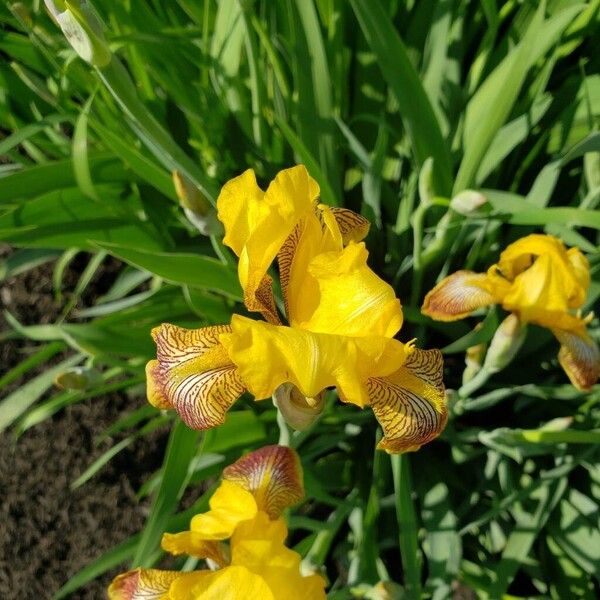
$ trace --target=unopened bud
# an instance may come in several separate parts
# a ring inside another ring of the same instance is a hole
[[[481,208],[488,202],[485,196],[479,192],[471,190],[464,190],[452,198],[449,206],[456,212],[465,216],[472,216],[478,213]]]
[[[45,0],[46,7],[60,27],[71,46],[83,60],[101,69],[110,63],[112,55],[104,35],[102,22],[94,10],[86,0]]]
[[[511,313],[500,325],[490,343],[489,349],[485,358],[483,368],[490,374],[500,371],[509,364],[518,352],[525,339],[526,331],[526,326],[522,324],[518,317]]]
[[[324,407],[324,395],[322,392],[313,398],[304,396],[296,386],[290,383],[283,383],[275,391],[273,395],[273,402],[279,409],[281,414],[288,425],[294,429],[300,431],[307,429],[319,418],[323,411]]]
[[[176,193],[180,203],[188,220],[204,235],[221,235],[223,231],[222,225],[218,219],[215,210],[213,206],[199,189],[181,173],[177,171],[173,171],[172,175]]]
[[[81,391],[92,388],[102,382],[101,374],[97,370],[86,367],[72,367],[57,375],[54,381],[55,385],[65,390]]]
[[[486,343],[481,343],[467,348],[465,355],[465,368],[462,377],[462,383],[463,385],[469,382],[481,369],[487,347]],[[475,328],[475,331],[482,329],[482,323],[478,323]]]

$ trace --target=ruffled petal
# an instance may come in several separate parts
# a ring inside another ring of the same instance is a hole
[[[438,350],[413,350],[403,367],[390,376],[383,378],[373,378],[368,381],[372,408],[383,429],[384,437],[378,447],[390,453],[399,453],[418,450],[421,446],[437,437],[446,425],[448,415],[443,380],[443,358]]]
[[[240,375],[248,389],[258,399],[269,398],[281,383],[291,382],[307,397],[314,397],[325,388],[335,386],[342,400],[363,406],[368,403],[366,384],[369,377],[385,376],[394,372],[403,364],[406,357],[406,347],[397,340],[376,336],[360,337],[356,338],[312,332],[289,327],[275,326],[234,315],[231,322],[232,334],[221,334],[221,341],[232,361],[237,365]]]
[[[560,363],[573,385],[581,391],[587,391],[600,379],[600,351],[596,343],[582,327],[577,332],[554,329],[552,331],[559,341],[561,345],[558,356]]]
[[[305,167],[301,165],[280,172],[263,193],[257,185],[254,173],[251,169],[226,184],[223,188],[217,201],[218,215],[225,227],[224,243],[230,247],[239,257],[238,274],[244,293],[244,300],[249,310],[264,312],[267,319],[272,317],[270,297],[265,303],[265,296],[267,289],[264,279],[270,266],[287,238],[304,216],[314,211],[314,206],[319,193],[318,184],[309,176]],[[256,294],[260,287],[262,293]]]
[[[489,282],[487,274],[480,274],[465,270],[461,270],[445,278],[434,287],[425,297],[421,312],[435,320],[444,321],[452,321],[464,318],[476,309],[494,304],[496,300],[495,294],[489,288]]]
[[[179,571],[165,571],[153,569],[143,569],[139,568],[119,575],[114,579],[108,589],[108,596],[110,600],[169,600],[169,589],[172,583],[182,575]]]
[[[244,456],[223,471],[224,480],[234,483],[251,493],[254,497],[259,510],[266,512],[271,519],[277,519],[283,510],[298,503],[304,496],[303,477],[302,468],[297,454],[292,448],[276,445],[271,445],[259,449]]]
[[[222,540],[230,537],[238,525],[243,521],[254,518],[258,510],[256,501],[253,494],[231,481],[223,480],[218,488],[209,501],[210,511],[193,517],[191,523],[191,531],[195,532],[205,540]]]
[[[264,513],[259,512],[254,520],[245,522],[235,532],[231,542],[232,552],[232,565],[242,565],[262,578],[268,585],[275,598],[292,598],[296,600],[325,600],[325,581],[319,575],[301,576],[301,555],[283,545],[287,532],[287,528],[283,519],[272,520]]]
[[[568,330],[579,327],[580,319],[569,313],[569,298],[573,288],[573,276],[567,272],[562,263],[558,264],[549,253],[536,258],[530,267],[518,274],[512,284],[510,291],[503,299],[502,306],[508,311],[517,313],[523,322],[530,322],[550,328],[554,327]]]
[[[219,335],[230,330],[228,326],[215,326],[191,330],[168,324],[164,324],[152,331],[157,347],[157,360],[149,363],[147,367],[149,401],[160,408],[173,407],[188,426],[195,429],[206,429],[222,424],[228,409],[245,390],[236,368],[219,342]]]
[[[281,600],[274,596],[266,582],[259,576],[242,566],[231,566],[212,572],[191,573],[185,575],[174,583],[170,590],[170,600]]]
[[[225,566],[228,562],[222,546],[218,541],[208,540],[204,539],[203,535],[194,531],[186,531],[173,534],[167,533],[163,534],[161,545],[164,550],[174,555],[178,555],[185,554],[199,558],[206,559],[210,559],[221,567]]]
[[[351,243],[339,252],[325,252],[312,257],[305,271],[297,277],[295,284],[296,297],[290,300],[290,313],[291,325],[319,333],[326,333],[354,337],[373,336],[392,337],[400,330],[403,318],[400,302],[395,296],[394,290],[367,266],[368,253],[363,243]]]

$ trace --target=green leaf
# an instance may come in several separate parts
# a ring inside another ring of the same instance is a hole
[[[169,517],[173,514],[184,491],[189,477],[189,465],[198,452],[199,432],[190,429],[179,420],[175,423],[170,435],[163,463],[160,487],[154,499],[150,513],[140,537],[132,563],[132,567],[140,566],[145,567],[151,566],[152,562],[151,558],[158,546],[161,538],[166,528]]]
[[[222,293],[234,299],[241,299],[241,291],[235,271],[229,266],[213,258],[198,254],[153,252],[129,248],[122,245],[110,243],[98,243],[97,245],[106,250],[114,256],[138,268],[146,270],[174,283]]]
[[[434,112],[418,75],[409,58],[405,47],[389,18],[382,8],[379,0],[351,0],[352,7],[357,17],[364,35],[376,56],[383,75],[398,101],[400,114],[410,138],[417,164],[420,168],[428,157],[432,157],[434,161],[434,178],[437,194],[448,196],[452,187],[451,160],[448,147],[442,135]]]

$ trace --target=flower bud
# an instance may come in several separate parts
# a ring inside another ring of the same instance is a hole
[[[112,55],[104,35],[102,22],[92,7],[84,0],[45,0],[46,7],[60,27],[71,46],[83,60],[99,68],[105,67],[110,63]]]
[[[172,176],[177,196],[187,218],[199,231],[202,235],[221,235],[223,231],[222,225],[218,219],[214,208],[198,188],[191,183],[185,176],[178,171],[173,171]]]
[[[54,381],[55,385],[60,388],[65,390],[80,391],[92,388],[102,382],[101,374],[97,370],[86,367],[72,367],[57,375]]]
[[[275,391],[273,395],[273,402],[279,409],[281,414],[288,425],[294,429],[300,431],[307,429],[319,418],[323,411],[324,407],[324,394],[322,392],[313,398],[305,397],[296,386],[290,383],[283,383]]]
[[[478,213],[480,208],[484,206],[487,202],[487,200],[485,196],[479,192],[471,190],[464,190],[451,199],[450,206],[454,211],[464,216],[472,216]]]
[[[518,352],[525,338],[526,332],[526,326],[522,324],[517,315],[510,313],[500,325],[490,343],[489,349],[485,358],[483,368],[490,374],[500,371],[509,364]]]

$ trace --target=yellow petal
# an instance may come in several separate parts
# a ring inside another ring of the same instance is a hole
[[[244,522],[235,532],[231,542],[232,552],[232,565],[240,565],[260,576],[268,585],[275,598],[301,600],[310,600],[325,599],[325,582],[319,575],[304,577],[301,573],[301,558],[298,553],[286,547],[283,543],[287,533],[284,519],[270,520],[265,513],[259,512],[254,520]]]
[[[314,397],[326,387],[336,386],[341,399],[364,407],[368,402],[366,383],[368,378],[388,375],[395,371],[403,364],[406,354],[405,346],[397,340],[376,336],[360,337],[356,338],[312,332],[289,327],[275,326],[234,315],[231,322],[232,334],[222,334],[221,340],[233,362],[237,365],[240,375],[250,392],[258,399],[269,398],[281,383],[293,383],[305,397]]]
[[[160,375],[160,366],[158,360],[150,360],[146,365],[145,371],[146,375],[146,390],[149,403],[153,406],[161,410],[172,409],[173,407],[169,400],[162,394],[162,388],[158,383]]]
[[[265,512],[273,519],[277,519],[283,510],[298,503],[304,496],[302,468],[297,454],[292,448],[276,445],[271,445],[259,449],[246,455],[225,469],[223,473],[224,480],[232,482],[246,490],[254,496],[258,509]]]
[[[204,539],[203,534],[193,531],[185,531],[175,534],[165,533],[162,538],[161,545],[164,550],[174,555],[178,555],[185,554],[199,558],[210,559],[220,566],[225,566],[228,562],[221,545],[218,541],[208,540]]]
[[[160,402],[165,406],[172,406],[187,425],[195,429],[205,429],[224,423],[226,411],[245,390],[236,368],[219,342],[219,335],[230,330],[228,326],[215,326],[191,330],[168,324],[164,324],[152,331],[157,347],[157,361],[151,361],[147,368],[149,401],[155,405]]]
[[[443,358],[438,350],[413,350],[403,367],[390,376],[383,378],[374,378],[369,381],[372,408],[384,431],[384,437],[378,447],[390,453],[398,453],[417,450],[424,444],[438,436],[447,423],[447,409],[443,381]]]
[[[464,318],[476,309],[496,303],[494,291],[489,288],[489,280],[487,274],[480,274],[465,270],[461,270],[447,277],[437,284],[425,297],[421,312],[435,320],[444,321],[452,321]]]
[[[304,166],[300,165],[280,172],[263,193],[257,185],[254,172],[250,170],[227,183],[223,188],[217,201],[218,215],[225,227],[226,234],[223,241],[239,256],[238,270],[240,282],[244,291],[244,298],[248,309],[269,312],[265,307],[264,298],[256,294],[262,284],[263,296],[265,288],[263,281],[271,264],[286,240],[301,219],[314,210],[314,204],[319,194],[318,185],[308,174]]]
[[[191,530],[197,533],[205,540],[222,540],[231,536],[237,526],[245,520],[253,518],[257,511],[257,504],[253,494],[231,481],[224,480],[209,501],[210,511],[194,516],[191,522]]]
[[[505,295],[502,305],[506,310],[517,313],[523,322],[531,322],[551,328],[555,327],[568,330],[578,327],[580,320],[569,312],[569,291],[572,287],[573,277],[569,274],[561,263],[557,263],[549,254],[538,256],[530,266],[517,275],[511,286],[509,293]]]
[[[354,337],[371,336],[393,337],[400,329],[403,317],[400,302],[395,296],[394,290],[374,273],[367,265],[368,253],[363,243],[351,243],[341,251],[325,252],[312,257],[305,272],[291,278],[295,286],[290,285],[290,313],[291,325],[319,333],[327,333]]]
[[[177,571],[165,571],[153,569],[139,569],[139,568],[119,575],[112,582],[108,590],[108,596],[110,600],[136,600],[140,599],[149,600],[168,600],[169,596],[168,592],[172,582],[181,576],[181,573]]]
[[[600,351],[595,341],[581,327],[577,332],[552,329],[561,345],[558,357],[561,365],[572,383],[578,390],[587,391],[600,379]]]
[[[330,207],[329,209],[332,213],[336,221],[343,238],[344,245],[347,245],[350,241],[359,242],[363,240],[369,232],[370,224],[368,220],[362,216],[346,208]]]
[[[526,307],[535,304],[542,309],[549,299],[554,305],[558,303],[566,308],[580,308],[584,302],[589,284],[589,265],[586,259],[576,247],[568,251],[560,239],[548,235],[533,234],[517,240],[503,251],[496,266],[505,278],[517,284],[520,279],[519,292],[511,293],[508,302],[516,306],[520,298],[515,295],[523,292],[522,287],[533,286],[537,292],[529,295],[524,299]],[[547,293],[539,293],[542,287],[553,288]],[[542,259],[543,266],[536,264]],[[547,307],[548,311],[556,309]],[[538,299],[533,298],[537,293]]]
[[[200,574],[193,573],[176,581],[170,589],[170,600],[283,600],[283,598],[275,597],[263,579],[242,566],[230,566],[214,572],[204,572]]]

